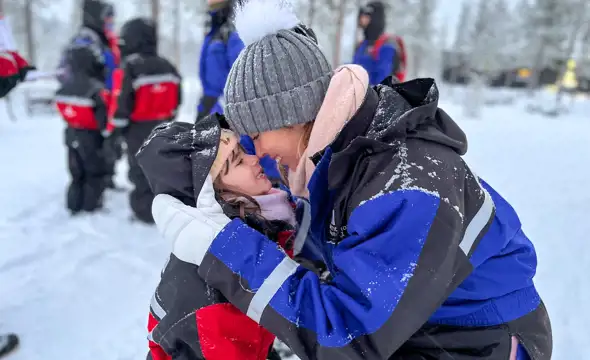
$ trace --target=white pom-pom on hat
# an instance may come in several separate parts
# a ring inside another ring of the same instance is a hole
[[[293,28],[301,22],[293,11],[292,3],[288,0],[243,0],[237,2],[234,12],[234,23],[239,36],[246,46],[260,40],[268,35],[277,33],[280,30]]]

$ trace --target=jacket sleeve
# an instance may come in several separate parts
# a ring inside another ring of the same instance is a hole
[[[94,102],[94,114],[99,126],[99,130],[102,132],[107,132],[108,116],[108,108],[100,92],[97,92],[91,97]]]
[[[19,70],[13,57],[10,52],[0,51],[0,98],[2,98],[8,94],[17,84],[19,81]]]
[[[148,353],[147,360],[172,360],[172,357],[168,355],[160,345],[153,341],[153,339],[148,339],[149,352]],[[147,327],[148,333],[151,333],[158,324],[158,320],[153,314],[153,310],[150,306],[150,311],[148,317],[148,323]]]
[[[132,67],[129,63],[124,63],[122,67],[123,77],[120,94],[117,99],[117,108],[114,116],[113,123],[114,126],[120,128],[127,126],[129,122],[129,120],[134,108],[135,98],[135,91],[133,85],[135,78]]]
[[[385,43],[379,50],[376,67],[373,73],[375,83],[373,85],[378,84],[386,78],[392,75],[393,69],[394,57],[397,56],[395,48],[393,44],[389,43]]]
[[[244,49],[244,44],[236,32],[232,32],[228,38],[227,49],[227,53],[228,63],[231,67],[236,60],[240,53]]]
[[[275,336],[250,319],[234,306],[226,301],[219,292],[207,286],[203,280],[197,273],[195,265],[183,262],[171,254],[170,260],[165,267],[159,284],[151,300],[148,321],[148,337],[151,360],[174,360],[201,359],[212,360],[219,359],[264,360],[274,340]]]
[[[229,301],[283,341],[302,359],[342,359],[359,360],[388,358],[424,324],[454,288],[471,271],[466,255],[459,250],[463,226],[461,215],[446,202],[441,200],[435,189],[426,191],[420,188],[403,188],[403,178],[394,176],[387,180],[393,191],[364,196],[365,201],[357,201],[348,219],[346,237],[331,249],[334,269],[329,280],[321,280],[314,272],[307,270],[291,259],[272,242],[237,219],[230,222],[214,240],[199,267],[199,273],[209,285],[220,290]],[[312,220],[312,236],[323,232],[313,230],[317,226],[323,228],[324,224],[315,224]],[[329,216],[314,213],[312,203],[312,219],[321,219]],[[370,182],[363,189],[375,187]]]

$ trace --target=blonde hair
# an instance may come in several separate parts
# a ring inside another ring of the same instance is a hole
[[[303,132],[297,146],[297,156],[300,157],[302,156],[305,149],[307,149],[313,128],[314,124],[313,120],[312,122],[305,123],[303,126]],[[303,150],[300,149],[303,144]]]

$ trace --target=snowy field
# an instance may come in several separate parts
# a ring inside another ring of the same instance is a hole
[[[168,246],[158,235],[155,228],[130,222],[126,193],[109,191],[106,195],[106,210],[99,214],[70,218],[63,206],[68,179],[62,135],[63,123],[56,115],[27,116],[22,107],[22,87],[14,95],[14,109],[19,121],[11,122],[5,114],[4,104],[0,103],[0,254],[0,333],[11,331],[21,335],[21,347],[9,360],[66,359],[89,360],[133,360],[145,358],[147,348],[145,327],[149,301],[167,255]],[[584,304],[590,296],[588,277],[590,273],[590,202],[588,161],[590,157],[590,103],[577,102],[570,114],[557,118],[546,118],[524,112],[524,102],[485,109],[481,119],[463,118],[463,111],[458,102],[443,92],[441,106],[462,125],[470,140],[467,159],[475,171],[510,201],[520,214],[525,231],[534,242],[539,256],[539,269],[536,282],[550,312],[554,331],[554,359],[585,359],[590,312]],[[185,98],[193,100],[183,108],[182,120],[193,121],[197,89],[192,81]],[[118,184],[128,186],[125,163],[119,165]]]

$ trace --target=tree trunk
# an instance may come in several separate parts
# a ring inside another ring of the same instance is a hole
[[[338,5],[337,14],[336,30],[335,39],[333,50],[333,58],[332,62],[334,68],[340,65],[341,60],[342,38],[344,27],[344,22],[346,6],[348,1],[346,0],[340,0]]]
[[[27,57],[30,62],[34,64],[37,62],[35,48],[34,23],[33,4],[33,0],[25,0],[25,6],[24,10],[25,12],[26,42],[26,47]]]
[[[535,62],[532,67],[532,73],[528,85],[527,93],[529,97],[533,97],[538,86],[540,81],[541,72],[543,69],[544,63],[543,63],[545,51],[545,46],[542,42],[539,46]]]
[[[358,17],[355,23],[355,30],[354,35],[352,40],[353,42],[353,47],[352,45],[353,52],[353,56],[354,56],[359,43],[360,34],[360,30],[358,24]],[[363,5],[364,1],[362,0],[356,0],[355,3],[355,9],[357,13],[357,15],[360,10],[360,9]]]
[[[317,0],[309,0],[308,3],[307,25],[308,27],[313,28],[315,16],[315,13],[317,9]]]
[[[158,0],[151,0],[151,13],[152,19],[157,28],[159,27],[160,9],[160,1]]]
[[[173,29],[174,52],[175,56],[174,57],[177,69],[180,69],[181,61],[181,11],[180,0],[174,0],[174,22]]]

